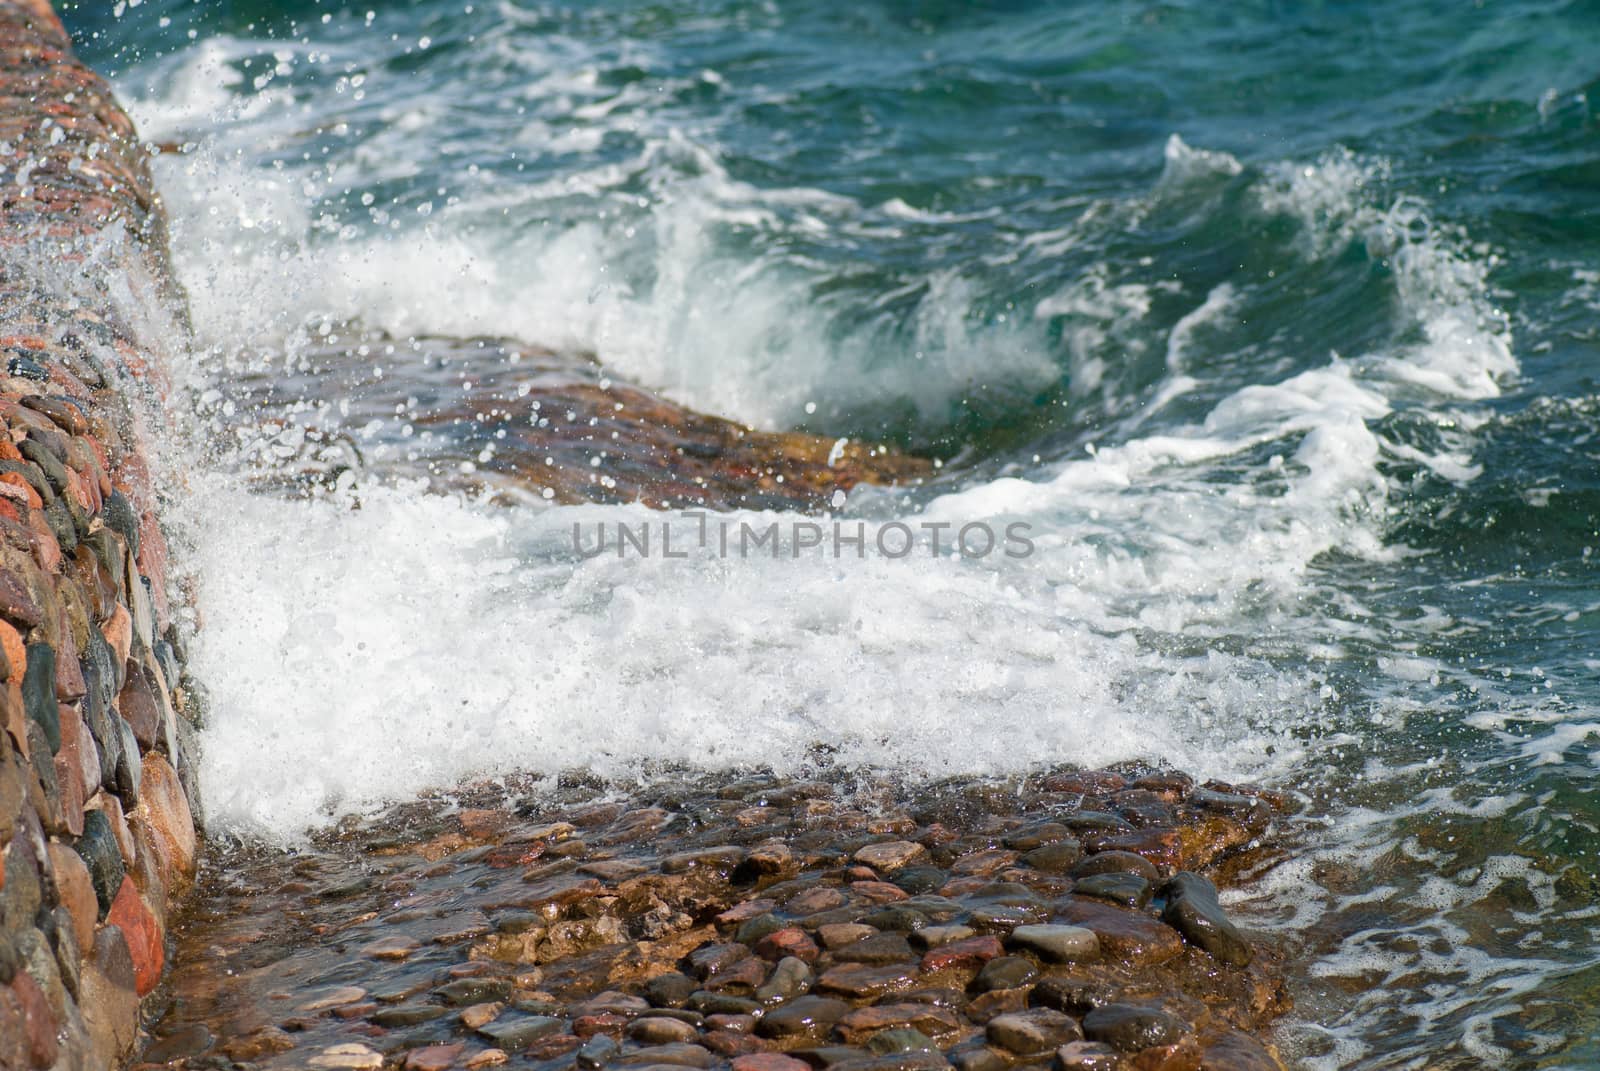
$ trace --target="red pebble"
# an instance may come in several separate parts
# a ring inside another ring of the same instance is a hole
[[[732,1060],[731,1071],[810,1071],[810,1065],[798,1059],[779,1053],[759,1053],[739,1056]]]
[[[811,937],[799,928],[792,927],[776,931],[762,938],[754,947],[756,954],[769,961],[775,961],[791,955],[807,963],[814,963],[820,955],[820,950]]]
[[[897,886],[889,883],[877,881],[856,881],[851,884],[852,891],[871,903],[884,904],[909,899],[909,893]]]
[[[931,950],[925,954],[921,962],[921,969],[929,973],[951,969],[979,969],[990,960],[1003,955],[1003,947],[998,938],[992,935],[981,935],[953,942]]]

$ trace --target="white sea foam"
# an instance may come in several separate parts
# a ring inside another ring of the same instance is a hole
[[[1293,770],[1335,692],[1314,666],[1363,633],[1353,595],[1333,592],[1338,622],[1307,606],[1325,554],[1384,560],[1385,454],[1400,456],[1372,426],[1411,396],[1465,409],[1515,372],[1506,324],[1487,295],[1485,257],[1411,201],[1384,200],[1381,164],[1346,154],[1270,169],[1254,183],[1261,210],[1299,220],[1308,259],[1361,240],[1390,260],[1403,325],[1379,351],[1299,363],[1299,372],[1218,387],[1208,353],[1248,294],[1234,282],[1189,295],[1178,282],[1103,261],[1008,317],[973,315],[990,298],[976,273],[935,266],[862,312],[815,296],[837,267],[768,252],[776,234],[827,234],[843,242],[898,238],[906,227],[972,226],[982,215],[922,212],[898,200],[870,207],[819,189],[757,187],[728,173],[713,131],[660,121],[636,90],[604,86],[579,55],[495,57],[529,69],[515,98],[518,150],[570,163],[525,184],[468,171],[447,187],[376,201],[360,228],[317,206],[326,198],[406,181],[423,148],[449,136],[449,111],[351,65],[343,93],[368,92],[381,129],[337,165],[259,166],[261,143],[295,146],[321,117],[297,68],[330,59],[286,51],[266,89],[244,92],[235,60],[261,45],[225,39],[127,79],[136,115],[149,137],[185,136],[220,107],[224,116],[198,152],[159,164],[203,349],[283,339],[318,318],[362,320],[400,333],[497,334],[594,349],[608,365],[703,408],[777,425],[808,409],[877,398],[935,413],[980,387],[1034,390],[1066,379],[1077,396],[1118,393],[1107,355],[1152,353],[1167,372],[1152,394],[1163,403],[1202,386],[1216,402],[1194,420],[1112,437],[1085,455],[953,491],[927,505],[925,521],[1031,524],[1037,552],[1027,559],[573,559],[571,524],[648,518],[637,509],[498,507],[396,487],[362,487],[359,510],[337,499],[289,502],[245,494],[226,470],[195,478],[204,509],[177,519],[207,622],[192,650],[215,703],[205,753],[208,806],[220,825],[280,835],[468,776],[584,765],[621,776],[654,759],[716,768],[755,763],[795,769],[825,745],[837,761],[890,767],[914,776],[1018,770],[1041,762],[1145,759],[1236,778]],[[1172,139],[1150,203],[1197,178],[1245,175],[1239,160]],[[1120,217],[1114,203],[1086,206],[1077,224],[1023,244],[1062,254]],[[521,223],[563,197],[596,207],[546,228]],[[1415,458],[1465,480],[1474,476],[1459,438],[1444,456]],[[1157,300],[1190,306],[1161,339],[1149,322]],[[607,134],[639,134],[634,156],[600,158]],[[1314,668],[1279,670],[1269,656],[1291,640]],[[882,520],[893,500],[868,494],[861,508]],[[1412,681],[1419,660],[1395,658],[1392,674]],[[211,367],[202,359],[185,371],[202,387]]]

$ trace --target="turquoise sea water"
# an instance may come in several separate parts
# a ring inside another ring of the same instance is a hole
[[[1600,74],[1600,7],[1581,3],[1380,4],[660,3],[144,4],[66,9],[84,57],[111,76],[147,138],[183,147],[156,162],[200,341],[185,374],[204,407],[227,407],[229,362],[245,347],[284,349],[351,318],[401,333],[496,334],[590,349],[620,374],[702,408],[766,426],[889,439],[947,462],[935,489],[867,499],[861,515],[1024,519],[1043,533],[1041,553],[1022,563],[574,563],[558,544],[573,512],[430,498],[404,486],[371,490],[361,512],[246,496],[212,456],[228,523],[195,521],[189,551],[211,619],[195,655],[219,700],[207,757],[219,821],[278,834],[474,772],[583,763],[622,773],[653,757],[718,766],[799,763],[815,744],[911,775],[1018,770],[1033,761],[1147,759],[1291,788],[1305,797],[1295,853],[1237,907],[1293,948],[1298,1012],[1281,1037],[1304,1067],[1587,1067],[1600,1063],[1600,794],[1600,437],[1600,132],[1590,91]],[[406,411],[388,428],[353,429],[380,446],[409,436]],[[296,745],[293,769],[260,760],[266,740]]]

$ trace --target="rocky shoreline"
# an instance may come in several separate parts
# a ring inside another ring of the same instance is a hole
[[[1254,789],[1194,782],[1179,773],[1059,771],[1016,782],[961,782],[911,788],[881,781],[702,778],[622,791],[575,778],[556,788],[495,786],[401,806],[376,824],[354,825],[293,851],[238,847],[213,858],[192,913],[179,925],[175,973],[142,1067],[476,1068],[505,1064],[546,1068],[731,1068],[735,1071],[1005,1071],[1015,1067],[1252,1070],[1282,1066],[1259,1037],[1289,1007],[1276,954],[1241,932],[1218,905],[1215,884],[1266,853],[1282,800]]]
[[[42,1],[0,1],[0,400],[0,883],[0,1068],[106,1068],[126,1055],[136,1040],[141,998],[154,991],[164,971],[168,915],[194,872],[196,849],[192,756],[196,709],[166,595],[166,559],[144,427],[163,388],[158,338],[182,334],[181,302],[167,280],[163,216],[134,130],[101,80],[75,60],[62,25]]]
[[[605,787],[578,776],[556,785],[496,785],[414,802],[293,851],[215,844],[188,901],[200,854],[194,762],[200,711],[170,599],[149,428],[165,395],[163,342],[186,339],[184,304],[167,271],[165,227],[142,145],[103,81],[74,59],[64,28],[42,0],[0,1],[0,644],[0,1068],[112,1068],[136,1053],[143,1065],[438,1069],[512,1063],[556,1069],[730,1067],[737,1071],[1063,1068],[1272,1068],[1280,1065],[1259,1037],[1288,1004],[1276,955],[1226,918],[1216,887],[1267,852],[1281,801],[1269,793],[1153,771],[1057,771],[1023,780],[911,786],[842,777],[793,782],[761,775]],[[545,459],[547,499],[816,508],[853,483],[920,479],[928,467],[891,451],[800,435],[767,435],[675,407],[563,359],[545,371],[574,431],[538,425],[487,484]],[[462,426],[527,414],[490,393]],[[609,485],[590,471],[615,457]],[[435,352],[482,343],[436,341]]]

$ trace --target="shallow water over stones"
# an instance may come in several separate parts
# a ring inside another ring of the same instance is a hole
[[[1016,782],[948,783],[910,793],[891,783],[751,777],[658,782],[625,790],[589,782],[479,786],[410,803],[292,849],[214,845],[190,913],[178,926],[175,968],[143,1056],[147,1065],[438,1069],[506,1064],[552,1069],[663,1066],[775,1071],[949,1067],[985,1071],[1026,1066],[1164,1068],[1277,1066],[1257,1038],[1288,1006],[1276,951],[1253,941],[1219,959],[1161,920],[1174,891],[1211,909],[1210,884],[1272,855],[1278,798],[1221,784],[1198,790],[1181,776],[1059,771]],[[1096,891],[1108,875],[1144,880],[1159,879],[1148,909]]]

